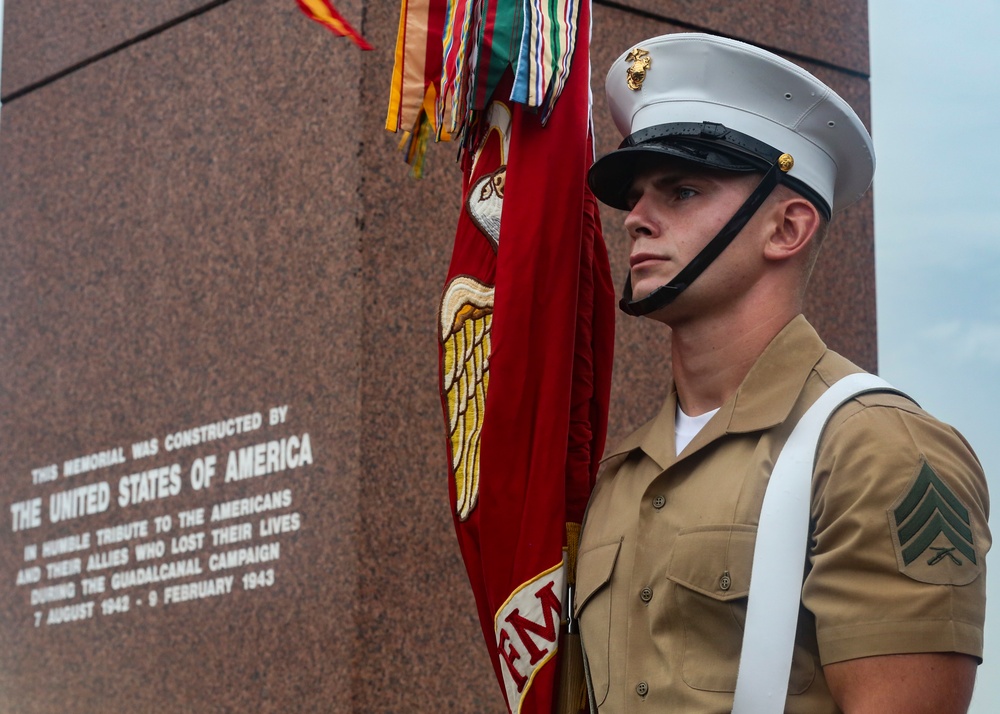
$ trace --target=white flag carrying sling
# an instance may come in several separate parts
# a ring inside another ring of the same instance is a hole
[[[789,680],[809,533],[812,477],[819,439],[832,414],[844,403],[861,394],[875,391],[901,393],[879,377],[864,372],[844,377],[828,389],[807,411],[797,423],[778,457],[767,485],[760,515],[752,566],[747,613],[732,714],[781,714],[784,708]]]

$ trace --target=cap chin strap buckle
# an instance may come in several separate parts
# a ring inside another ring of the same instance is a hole
[[[661,309],[672,303],[723,251],[735,238],[779,183],[782,172],[788,170],[781,167],[782,159],[787,154],[783,154],[770,167],[754,190],[715,237],[668,283],[657,288],[644,298],[633,301],[630,270],[627,274],[619,307],[624,313],[635,316],[643,316]]]

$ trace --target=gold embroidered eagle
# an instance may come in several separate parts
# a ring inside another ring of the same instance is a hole
[[[478,502],[480,469],[480,440],[488,388],[491,347],[491,327],[494,304],[494,288],[468,275],[457,275],[446,286],[440,307],[440,337],[442,345],[442,384],[447,410],[453,474],[456,486],[456,514],[461,521],[467,520]],[[494,252],[498,251],[506,172],[506,157],[509,151],[511,119],[510,109],[500,101],[493,101],[487,112],[487,129],[476,150],[473,161],[474,172],[490,136],[498,135],[500,143],[500,164],[495,170],[483,174],[469,190],[465,204],[467,214],[489,242]]]
[[[456,512],[460,520],[466,520],[477,503],[479,490],[479,447],[489,376],[488,372],[491,347],[490,336],[493,308],[494,289],[466,275],[458,275],[448,284],[441,303],[440,322],[443,351],[443,390],[446,397],[453,472],[456,483]]]

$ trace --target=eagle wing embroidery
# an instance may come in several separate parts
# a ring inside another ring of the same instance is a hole
[[[456,486],[456,513],[461,521],[467,520],[477,503],[479,493],[480,439],[489,379],[490,339],[494,289],[466,275],[458,275],[448,284],[442,299],[440,314],[441,338],[444,356],[442,382],[448,413],[448,424],[453,474]]]
[[[491,349],[491,327],[494,305],[494,288],[468,275],[457,275],[446,286],[440,308],[440,334],[443,355],[442,376],[443,396],[447,409],[452,471],[456,487],[456,514],[461,521],[467,520],[478,503],[480,472],[480,442],[488,386]],[[506,157],[509,151],[511,120],[511,111],[503,102],[493,101],[487,112],[487,130],[476,149],[473,159],[473,173],[477,172],[480,159],[490,137],[496,132],[500,142],[499,167],[483,174],[470,189],[465,204],[467,214],[489,242],[495,253],[498,249],[506,173]]]

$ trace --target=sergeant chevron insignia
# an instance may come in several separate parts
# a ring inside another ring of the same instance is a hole
[[[887,512],[899,571],[910,578],[923,582],[938,584],[966,585],[974,580],[981,572],[981,559],[977,556],[969,510],[926,461],[922,460],[914,477]]]

